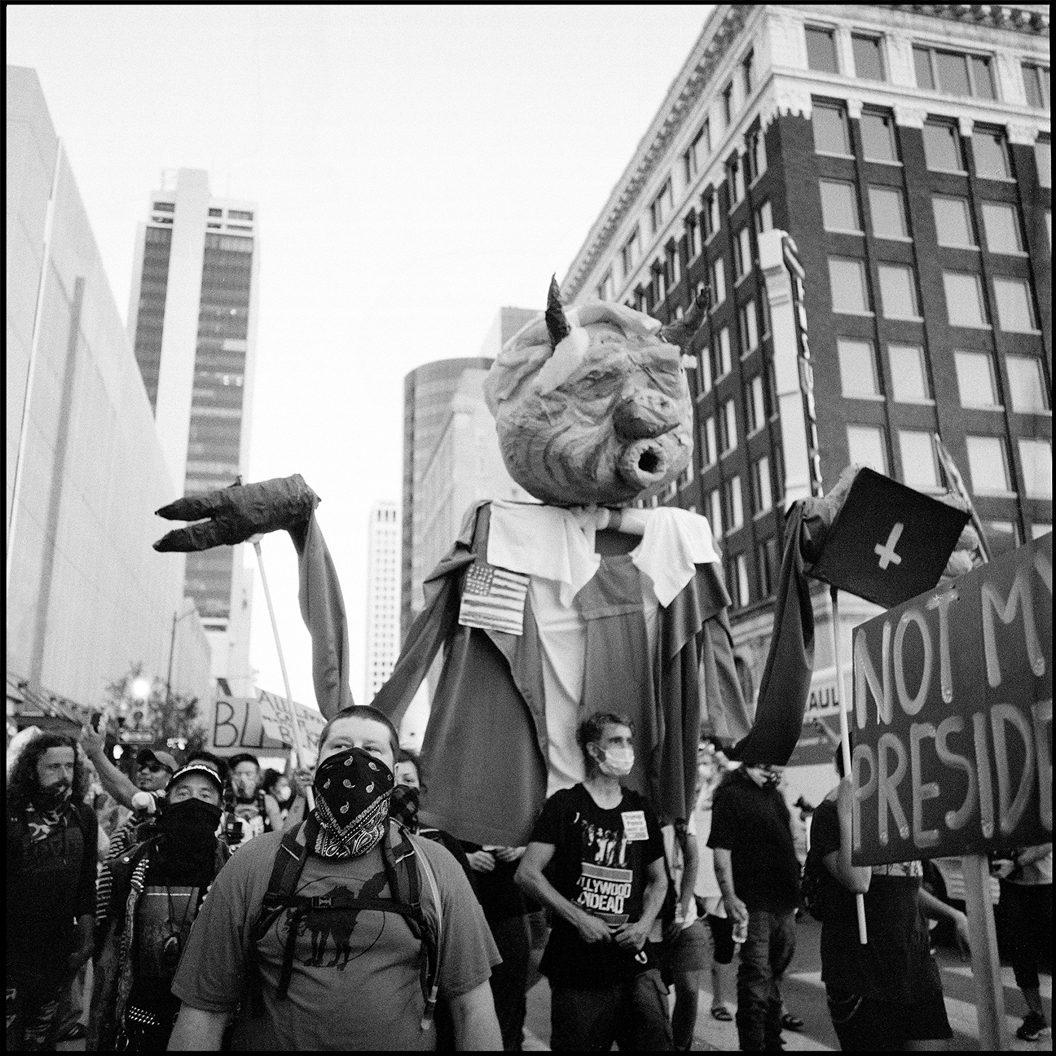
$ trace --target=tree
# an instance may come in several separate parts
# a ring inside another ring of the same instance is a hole
[[[109,718],[116,719],[119,730],[152,735],[150,743],[166,745],[171,748],[195,750],[203,745],[205,732],[199,720],[198,698],[172,692],[167,694],[164,679],[144,675],[144,663],[136,662],[123,676],[106,685],[103,709]]]

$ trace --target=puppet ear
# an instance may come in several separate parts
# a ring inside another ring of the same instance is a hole
[[[554,349],[571,331],[571,327],[566,317],[560,296],[560,290],[556,280],[556,275],[553,275],[549,289],[545,318],[551,346]]]

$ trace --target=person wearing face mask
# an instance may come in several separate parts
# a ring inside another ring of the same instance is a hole
[[[663,904],[668,885],[660,823],[643,796],[620,784],[634,767],[633,726],[625,717],[601,711],[581,721],[575,736],[585,759],[586,780],[552,795],[545,803],[515,877],[524,892],[552,910],[553,925],[540,968],[551,986],[551,1048],[556,1051],[609,1050],[615,1040],[622,1051],[670,1050],[673,1046],[664,984],[648,937]]]
[[[7,781],[6,930],[6,1045],[9,1052],[54,1050],[62,997],[76,974],[92,954],[94,928],[97,822],[93,811],[83,802],[90,783],[86,768],[72,737],[44,732],[29,741],[14,762]]]
[[[220,1049],[226,1024],[235,1015],[230,1045],[237,1050],[429,1050],[438,1047],[433,1007],[438,1000],[446,1004],[457,1049],[498,1049],[502,1044],[487,979],[499,958],[479,905],[457,863],[441,845],[408,832],[389,817],[398,746],[396,731],[381,711],[354,705],[339,711],[323,728],[312,786],[315,804],[302,824],[254,838],[223,869],[194,925],[172,991],[183,1004],[169,1046],[172,1051]]]
[[[785,767],[761,761],[746,760],[738,769],[729,770],[713,796],[711,830],[707,845],[714,850],[714,865],[727,916],[734,922],[734,940],[741,943],[737,983],[737,1028],[742,1051],[780,1051],[783,1008],[779,983],[795,952],[795,911],[799,903],[799,864],[795,851],[788,808],[778,786]]]
[[[282,827],[283,819],[276,798],[262,788],[260,761],[251,753],[242,753],[232,757],[229,762],[233,793],[232,812],[235,816],[235,823],[224,833],[232,850],[238,849],[251,839],[266,832],[279,831]]]
[[[193,762],[177,769],[167,784],[165,805],[152,823],[137,830],[138,843],[105,863],[98,887],[108,897],[103,916],[101,952],[98,960],[87,1042],[88,1051],[155,1051],[166,1048],[179,1004],[169,991],[183,948],[207,890],[231,853],[219,836],[223,785],[217,771],[203,762]]]

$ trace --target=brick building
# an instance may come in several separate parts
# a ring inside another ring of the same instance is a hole
[[[695,463],[659,500],[706,513],[721,543],[745,687],[754,694],[769,641],[783,510],[792,499],[829,489],[849,461],[868,464],[925,492],[945,490],[930,438],[937,433],[961,469],[996,554],[1051,529],[1051,209],[1048,8],[1043,5],[718,5],[563,280],[565,300],[617,299],[667,321],[682,316],[702,288],[709,287],[710,317],[694,343]],[[832,714],[834,681],[826,594],[819,589],[814,712]],[[848,597],[841,634],[879,610]],[[800,762],[823,758],[802,749]]]

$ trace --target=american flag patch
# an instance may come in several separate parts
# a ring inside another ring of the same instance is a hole
[[[459,616],[460,625],[507,633],[517,636],[522,635],[525,602],[529,580],[529,575],[509,571],[477,560],[470,568],[466,576]]]

